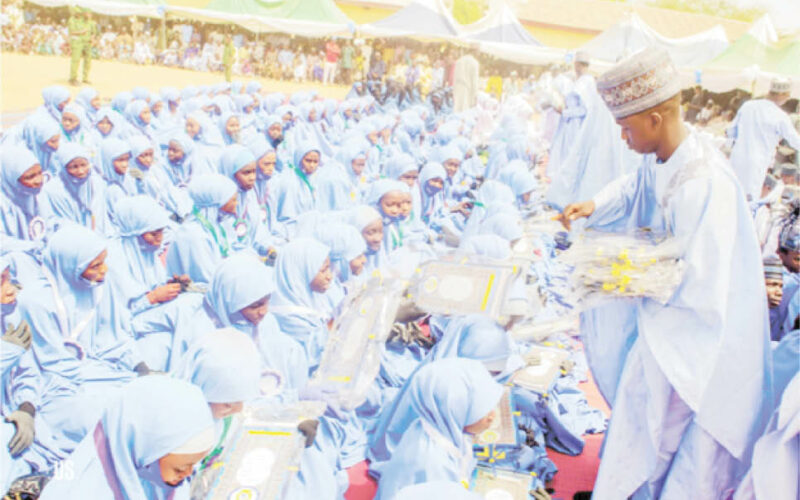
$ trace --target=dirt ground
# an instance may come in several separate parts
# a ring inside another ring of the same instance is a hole
[[[6,128],[41,104],[41,89],[51,85],[68,85],[69,58],[65,57],[30,55],[3,52],[0,56],[0,111],[2,115],[2,127]],[[108,101],[115,93],[141,86],[155,92],[163,86],[184,87],[190,85],[202,85],[218,83],[224,80],[222,73],[209,73],[163,67],[93,60],[90,75],[91,86],[97,89],[104,101]],[[262,91],[280,91],[288,94],[300,90],[316,90],[324,97],[343,98],[349,89],[343,86],[324,86],[319,84],[287,82],[263,79],[258,79],[264,86]],[[70,87],[75,95],[82,87]],[[248,83],[252,78],[238,78]]]

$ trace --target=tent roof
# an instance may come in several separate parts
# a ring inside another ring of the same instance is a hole
[[[769,14],[766,14],[756,21],[755,21],[747,33],[763,44],[768,45],[778,41],[778,35],[774,25]]]
[[[460,34],[458,24],[453,18],[441,0],[413,0],[409,5],[386,18],[373,23],[362,26],[361,29],[364,33],[376,36],[420,36],[440,38],[456,38]]]
[[[338,8],[332,0],[287,0],[271,9],[270,10],[269,16],[287,20],[306,21],[311,21],[325,23],[337,23],[346,25],[351,22],[347,16]]]
[[[33,3],[45,7],[59,7],[68,6],[84,8],[103,15],[116,16],[132,16],[155,17],[163,17],[167,6],[163,0],[29,0]]]
[[[504,0],[495,4],[495,8],[491,9],[482,19],[464,28],[470,32],[468,38],[474,40],[524,45],[541,46],[542,44],[531,35],[521,24],[512,10]]]
[[[683,38],[673,39],[662,36],[645,23],[636,13],[629,15],[584,45],[581,49],[589,54],[592,58],[607,62],[615,62],[651,45],[660,46],[667,50],[677,66],[684,67],[696,67],[701,66],[716,57],[728,47],[728,41],[724,31],[719,25],[703,32]]]
[[[709,63],[706,68],[716,69],[741,70],[754,65],[762,61],[766,61],[770,50],[767,46],[762,43],[751,34],[745,34],[728,47],[725,51]]]

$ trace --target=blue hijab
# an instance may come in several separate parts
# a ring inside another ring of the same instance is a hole
[[[112,109],[121,114],[124,113],[127,106],[130,102],[134,100],[134,96],[130,92],[125,91],[117,93],[111,100],[111,105]]]
[[[516,213],[501,212],[490,216],[482,223],[479,230],[481,234],[494,234],[503,238],[510,242],[517,240],[522,237],[523,233],[520,217]]]
[[[119,139],[109,139],[104,141],[101,147],[101,154],[102,162],[101,169],[103,177],[109,187],[115,185],[118,189],[122,191],[122,195],[130,195],[136,192],[135,182],[133,178],[127,175],[127,171],[123,174],[119,174],[115,169],[113,164],[114,160],[126,154],[131,154],[131,149],[128,143]]]
[[[62,119],[64,114],[65,113],[69,113],[77,117],[78,121],[78,124],[72,131],[68,132],[64,129],[62,124],[61,129],[63,133],[62,137],[71,142],[77,142],[82,144],[86,144],[87,135],[90,130],[90,123],[84,112],[83,108],[79,105],[75,103],[71,103],[66,105],[62,111]]]
[[[142,293],[164,284],[168,280],[166,270],[159,257],[160,247],[155,247],[145,242],[140,236],[144,233],[166,228],[170,223],[167,212],[149,196],[139,195],[120,199],[115,206],[115,219],[119,231],[118,237],[112,240],[109,249],[109,258],[111,259],[110,272],[115,273],[127,272],[131,280]],[[139,293],[129,293],[130,297],[137,297]]]
[[[43,107],[47,114],[51,117],[59,124],[61,120],[61,111],[57,108],[61,103],[70,99],[71,95],[69,90],[65,87],[58,85],[44,88],[41,93],[44,102]]]
[[[463,429],[487,416],[499,404],[504,388],[494,380],[480,361],[460,358],[449,358],[435,361],[421,367],[410,379],[395,400],[395,411],[384,415],[374,436],[371,453],[374,458],[370,466],[370,471],[380,477],[378,499],[390,499],[402,486],[433,480],[467,480],[475,464],[472,454],[472,442]]]
[[[224,111],[218,121],[218,125],[219,131],[225,145],[230,145],[239,142],[239,138],[231,136],[226,130],[227,122],[232,118],[236,118],[240,123],[240,127],[242,126],[242,122],[240,114],[238,112],[231,110],[227,111]]]
[[[34,217],[39,215],[38,195],[42,188],[35,189],[24,186],[19,182],[19,178],[30,168],[39,163],[34,155],[28,150],[22,147],[12,146],[5,146],[0,157],[0,163],[2,167],[0,174],[0,184],[3,202],[0,214],[2,218],[4,235],[8,237],[23,240],[29,240],[34,239],[34,234],[31,230],[30,224]]]
[[[419,182],[421,197],[421,218],[426,224],[430,224],[432,220],[442,216],[445,205],[443,188],[435,191],[428,185],[429,181],[437,178],[442,180],[442,186],[447,178],[446,172],[443,166],[439,163],[430,162],[425,165],[420,172],[419,178]]]
[[[152,142],[154,139],[153,133],[154,131],[151,123],[146,123],[140,118],[140,114],[147,109],[149,109],[149,104],[145,101],[140,99],[136,99],[127,104],[124,110],[124,116],[132,128],[131,132],[135,131],[136,133],[147,136]]]
[[[252,152],[247,148],[241,145],[233,144],[225,148],[220,158],[219,173],[227,177],[236,182],[239,190],[239,195],[237,207],[237,217],[243,217],[248,208],[248,198],[253,197],[247,195],[254,195],[252,190],[245,191],[238,185],[235,176],[238,171],[248,164],[256,162],[256,158]]]
[[[509,164],[500,170],[498,176],[498,180],[509,186],[512,190],[518,201],[522,195],[533,191],[537,188],[538,184],[533,174],[528,168],[526,163],[521,160],[512,160]]]
[[[225,260],[221,263],[215,272],[205,297],[207,308],[213,315],[218,327],[233,327],[245,332],[252,334],[255,327],[238,311],[275,292],[275,279],[273,270],[251,255],[245,254],[237,254]]]
[[[277,205],[278,218],[282,221],[292,221],[299,215],[306,211],[311,210],[315,207],[315,182],[317,173],[322,166],[322,158],[319,148],[311,141],[302,141],[294,150],[292,167],[286,170],[282,177],[281,188],[278,196]],[[302,159],[311,152],[317,152],[320,156],[320,164],[315,174],[307,175],[302,170]]]
[[[315,239],[329,247],[332,270],[342,284],[351,278],[350,262],[360,256],[365,254],[367,250],[366,244],[359,230],[349,224],[339,223],[321,224],[316,227],[313,235]]]
[[[195,145],[191,138],[185,133],[181,131],[176,131],[167,137],[167,145],[172,142],[176,143],[184,153],[183,157],[176,162],[168,161],[166,166],[165,171],[176,187],[184,187],[188,186],[192,179],[194,173],[194,155]],[[210,172],[197,172],[200,173],[212,173]]]
[[[103,107],[99,110],[98,110],[93,121],[97,135],[100,139],[113,138],[117,138],[125,136],[126,128],[125,118],[120,113],[109,107]],[[96,126],[104,119],[107,119],[112,124],[112,128],[108,135],[103,135]]]
[[[264,156],[270,153],[275,153],[275,150],[262,135],[253,135],[248,137],[244,144],[251,152],[258,162]],[[276,167],[273,173],[272,177],[266,177],[259,167],[256,170],[256,183],[254,188],[259,205],[263,205],[267,203],[269,195],[269,181],[278,173],[277,164],[277,154],[276,157]]]
[[[181,359],[173,372],[175,377],[192,383],[200,388],[209,403],[232,403],[249,401],[259,396],[259,382],[261,374],[261,363],[257,347],[250,336],[232,328],[226,328],[205,333],[194,343]]]
[[[33,152],[37,157],[44,172],[52,177],[57,174],[58,166],[55,160],[55,151],[45,143],[55,136],[61,136],[62,132],[60,122],[56,122],[48,118],[37,117],[34,114],[28,127],[29,132],[26,143],[29,150]]]
[[[223,146],[224,142],[223,138],[219,131],[207,114],[201,111],[194,111],[186,116],[186,119],[192,119],[198,122],[200,126],[200,129],[197,135],[192,139],[197,143],[208,146]]]
[[[210,409],[201,389],[184,380],[154,375],[139,378],[126,385],[106,408],[94,431],[85,437],[71,457],[75,474],[68,479],[54,480],[47,484],[42,493],[42,500],[61,500],[91,498],[142,499],[146,498],[162,500],[170,498],[180,489],[188,488],[186,481],[177,487],[168,486],[161,478],[158,461],[168,454],[177,452],[186,454],[210,451],[214,444],[213,420]]]
[[[327,322],[330,316],[330,302],[326,295],[311,290],[310,284],[319,271],[330,254],[330,248],[311,238],[295,238],[282,248],[275,265],[276,273],[277,289],[272,301],[272,310],[280,324],[281,330],[302,344],[306,352],[310,367],[314,367],[318,364],[327,339]]]

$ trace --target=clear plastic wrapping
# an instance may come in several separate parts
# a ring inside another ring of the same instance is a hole
[[[306,440],[294,421],[269,421],[250,418],[234,418],[221,458],[205,469],[192,481],[191,499],[196,500],[222,500],[243,498],[265,500],[279,500],[285,498],[289,483],[298,470],[300,460]]]
[[[554,334],[563,333],[572,336],[577,336],[580,331],[580,317],[576,314],[570,314],[565,316],[561,316],[551,320],[545,321],[535,321],[531,319],[515,324],[510,331],[511,336],[518,341],[527,342],[531,341],[536,342],[542,342]]]
[[[490,427],[481,433],[474,436],[473,441],[474,445],[479,448],[503,446],[507,446],[514,447],[518,445],[517,436],[517,429],[516,418],[513,411],[512,402],[512,397],[510,388],[506,387],[497,408],[497,414]]]
[[[524,356],[528,364],[523,368],[514,373],[510,380],[514,385],[542,394],[549,392],[553,384],[560,374],[562,363],[569,358],[569,354],[566,350],[533,346]]]
[[[481,466],[477,467],[473,476],[473,486],[472,490],[487,499],[524,499],[529,498],[529,492],[534,488],[533,477],[528,473],[520,473],[503,470],[497,470]]]
[[[409,288],[409,296],[420,309],[431,314],[458,315],[484,313],[496,320],[502,320],[506,314],[505,308],[510,296],[511,286],[520,273],[520,267],[512,263],[491,262],[475,257],[457,256],[456,255],[425,263],[416,271]]]
[[[346,303],[331,330],[319,367],[309,382],[309,389],[326,395],[326,399],[335,401],[342,409],[351,410],[359,406],[365,399],[370,386],[379,372],[383,347],[397,315],[402,289],[398,282],[373,279]]]
[[[680,248],[676,240],[665,236],[646,231],[627,234],[621,234],[586,231],[575,240],[569,249],[561,255],[561,260],[574,267],[571,280],[575,295],[574,300],[584,308],[592,307],[604,299],[626,297],[646,297],[666,304],[682,281],[684,265],[680,257]]]

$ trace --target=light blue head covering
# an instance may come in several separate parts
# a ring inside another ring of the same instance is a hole
[[[241,127],[241,117],[239,113],[235,111],[231,110],[229,111],[224,111],[221,115],[218,121],[218,126],[221,137],[222,136],[224,143],[229,145],[237,142],[237,138],[233,137],[228,133],[226,129],[228,121],[232,118],[238,118]]]
[[[166,141],[167,145],[172,142],[176,143],[184,153],[182,158],[176,162],[167,159],[167,163],[165,171],[170,177],[174,184],[178,186],[184,186],[192,181],[192,176],[193,162],[192,158],[195,148],[195,144],[189,136],[182,131],[176,131],[166,137]]]
[[[423,190],[423,194],[428,194],[426,190],[428,181],[438,178],[443,181],[447,178],[447,174],[443,166],[439,163],[433,162],[429,162],[421,169],[419,177],[419,183]]]
[[[348,222],[361,232],[370,224],[378,220],[382,221],[382,216],[373,206],[365,205],[359,205],[351,210],[348,215]]]
[[[160,458],[176,451],[197,453],[211,450],[214,444],[213,419],[209,406],[200,388],[185,381],[163,376],[152,375],[138,378],[126,385],[106,408],[100,421],[102,433],[98,435],[89,434],[86,439],[100,440],[108,445],[108,462],[103,467],[100,456],[91,461],[90,467],[110,468],[116,479],[123,498],[169,498],[175,488],[168,486],[161,480],[158,463]],[[87,487],[87,491],[71,491],[67,498],[84,498],[93,496],[98,493]],[[82,464],[76,464],[76,470],[81,470]]]
[[[124,114],[126,107],[134,98],[130,92],[124,91],[118,93],[113,97],[111,101],[111,105],[112,109],[121,114]]]
[[[74,101],[83,108],[85,114],[91,118],[95,116],[97,110],[92,106],[91,101],[99,96],[98,91],[90,87],[82,89],[77,95]]]
[[[77,158],[84,158],[89,161],[91,156],[88,150],[83,146],[77,143],[67,143],[59,146],[57,153],[57,160],[61,167],[59,175],[67,191],[78,203],[87,208],[92,206],[92,201],[95,194],[89,181],[92,175],[91,162],[88,175],[81,179],[74,177],[68,173],[66,167],[68,163]]]
[[[145,195],[138,195],[119,199],[114,208],[115,220],[119,233],[118,241],[119,249],[132,277],[144,285],[149,290],[166,282],[167,274],[164,266],[159,258],[158,253],[160,249],[145,242],[141,239],[141,234],[166,228],[171,224],[168,214],[153,198]],[[115,265],[123,265],[121,261]]]
[[[131,93],[134,99],[145,100],[149,97],[149,92],[146,88],[141,86],[137,86],[132,89]]]
[[[217,127],[213,123],[206,113],[199,111],[195,111],[186,116],[186,119],[192,119],[198,122],[200,126],[200,130],[193,140],[196,142],[207,145],[216,146],[220,146],[224,145],[224,140]]]
[[[261,361],[258,348],[249,335],[232,328],[225,328],[206,333],[190,346],[173,372],[177,378],[190,382],[200,388],[209,403],[228,403],[245,402],[256,398],[259,394],[260,369]]]
[[[255,81],[249,81],[245,87],[245,91],[249,94],[257,93],[261,90],[262,86],[261,82]]]
[[[235,174],[246,165],[256,161],[254,154],[247,148],[241,145],[236,144],[228,146],[224,149],[220,159],[220,173],[228,177],[235,181]]]
[[[52,149],[45,143],[54,136],[62,134],[60,123],[52,120],[47,117],[33,115],[31,118],[30,129],[26,142],[28,149],[35,153],[40,164],[44,170],[52,174],[56,174],[56,166],[53,161],[55,150]]]
[[[358,257],[365,254],[367,249],[365,241],[362,236],[360,231],[351,225],[342,223],[334,223],[332,224],[319,224],[315,229],[313,237],[317,240],[330,248],[330,253],[331,265],[342,282],[347,281],[350,277],[350,268],[349,263]]]
[[[487,369],[505,375],[521,367],[523,362],[517,354],[517,348],[509,333],[498,325],[490,318],[484,315],[469,315],[452,318],[448,323],[441,338],[431,350],[425,362],[430,362],[440,359],[459,357],[481,361]],[[508,365],[511,358],[511,366]]]
[[[321,155],[321,150],[314,141],[309,140],[305,140],[300,142],[295,148],[293,154],[293,162],[294,167],[300,169],[302,164],[302,159],[309,153],[313,151],[320,154],[320,165],[322,160]]]
[[[310,283],[321,269],[325,261],[330,255],[329,247],[311,238],[296,238],[282,248],[276,263],[277,298],[280,303],[311,308],[317,307],[324,303],[323,295],[312,291],[310,287]]]
[[[220,174],[206,174],[195,177],[189,184],[189,194],[194,203],[194,208],[204,216],[208,221],[215,222],[219,220],[220,216],[220,208],[228,202],[238,191],[238,185],[230,179]]]
[[[464,160],[464,156],[458,147],[452,144],[448,144],[440,147],[436,151],[435,156],[439,163],[444,164],[447,160],[454,159],[458,160],[460,162]]]
[[[465,252],[488,257],[494,259],[501,260],[505,260],[511,257],[511,251],[509,241],[506,239],[494,234],[476,234],[462,239],[459,248]]]
[[[392,156],[387,162],[385,168],[385,174],[387,178],[397,180],[404,174],[411,171],[417,171],[417,164],[413,157],[408,154],[403,153]]]
[[[380,212],[380,201],[388,192],[398,191],[404,193],[408,193],[409,191],[408,185],[400,181],[392,179],[379,179],[372,184],[369,194],[366,200],[369,204],[374,205]]]
[[[66,224],[58,230],[51,236],[48,246],[44,251],[42,256],[43,262],[55,280],[58,288],[62,293],[72,290],[77,294],[86,293],[91,294],[91,287],[88,281],[81,276],[91,262],[107,248],[107,242],[94,232],[81,226],[70,224]]]
[[[97,111],[94,120],[95,128],[100,135],[107,138],[112,137],[120,137],[124,131],[125,125],[125,120],[123,116],[112,108],[106,106]],[[104,136],[102,134],[95,126],[104,119],[107,119],[112,124],[112,128],[108,135]]]
[[[88,121],[82,107],[75,103],[68,103],[62,111],[62,119],[64,114],[65,113],[69,113],[77,117],[78,121],[78,125],[70,132],[67,132],[62,125],[62,129],[68,137],[73,137],[78,135],[82,130],[86,130],[85,125],[88,125]]]
[[[120,175],[114,168],[113,161],[117,158],[131,152],[130,146],[126,142],[113,138],[102,142],[101,148],[102,168],[103,177],[108,184],[119,184],[127,192],[131,193],[135,191],[133,184],[133,179],[128,176],[127,173]]]
[[[61,112],[58,108],[58,105],[65,101],[69,100],[71,96],[70,91],[64,86],[57,85],[44,88],[41,93],[44,103],[44,107],[47,111],[49,115],[53,117],[60,124]]]
[[[126,119],[133,125],[140,129],[147,127],[149,124],[144,123],[140,117],[140,115],[144,110],[149,108],[147,102],[141,99],[136,99],[127,104],[123,113]]]
[[[520,218],[516,213],[505,212],[501,212],[490,216],[482,223],[479,230],[480,234],[494,234],[503,238],[510,242],[517,240],[522,237],[523,233]]]
[[[242,253],[234,255],[222,262],[215,271],[205,298],[206,302],[215,316],[219,327],[234,327],[248,333],[252,332],[254,326],[239,313],[240,310],[261,299],[273,293],[275,289],[275,276],[273,270],[262,263],[254,256]]]
[[[502,203],[513,204],[515,200],[514,194],[511,188],[506,184],[497,180],[487,179],[481,186],[478,191],[478,200],[485,205],[492,203],[498,202]]]
[[[18,180],[28,169],[39,163],[36,157],[25,147],[9,145],[3,147],[0,157],[1,170],[0,175],[3,196],[14,205],[24,212],[25,218],[19,221],[21,234],[27,234],[28,226],[28,219],[38,215],[37,202],[36,198],[42,188],[35,189],[23,186]]]
[[[255,134],[248,137],[244,144],[250,151],[257,161],[269,153],[275,153],[275,149],[271,146],[264,136],[259,134]],[[271,178],[266,177],[260,168],[256,168],[256,183],[254,187],[257,197],[260,203],[266,202],[269,192],[268,187],[268,183]],[[277,163],[275,171],[277,173]]]
[[[147,140],[147,138],[138,134],[129,138],[127,142],[130,148],[131,156],[131,161],[135,162],[134,166],[141,170],[145,170],[145,167],[137,160],[139,156],[148,150],[153,150],[155,154],[154,148],[151,142]]]
[[[507,166],[501,169],[498,175],[498,180],[504,183],[510,187],[517,198],[536,189],[537,182],[533,174],[528,168],[525,162],[521,160],[512,160]]]

